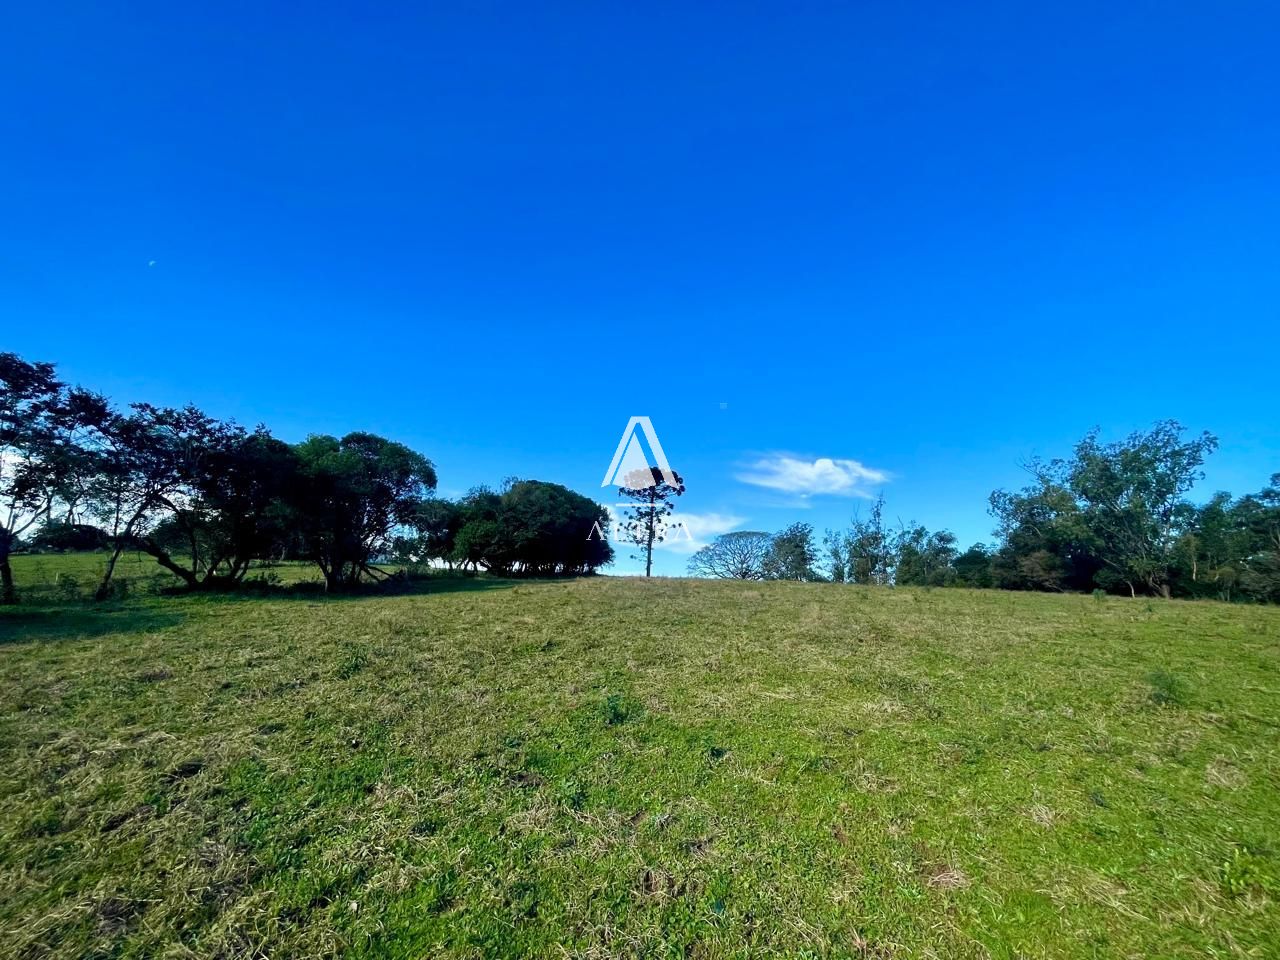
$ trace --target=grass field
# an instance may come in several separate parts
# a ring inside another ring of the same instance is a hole
[[[1215,604],[984,592],[597,578],[562,582],[432,581],[415,594],[377,597],[158,597],[139,590],[105,607],[62,603],[52,585],[29,606],[0,611],[0,957],[432,957],[436,956],[1265,957],[1280,951],[1280,610]],[[74,567],[95,558],[21,558],[19,587]]]

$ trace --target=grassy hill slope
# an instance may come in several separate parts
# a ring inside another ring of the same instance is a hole
[[[131,598],[115,605],[0,609],[0,956],[570,956],[1173,957],[1268,955],[1280,936],[1280,610],[1212,604],[959,591],[597,578],[566,582],[437,581],[416,595],[349,598]]]

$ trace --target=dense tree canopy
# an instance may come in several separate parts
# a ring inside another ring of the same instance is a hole
[[[763,564],[764,579],[806,581],[822,579],[816,568],[818,557],[812,525],[804,523],[794,523],[773,536]]]
[[[330,436],[312,436],[295,448],[300,480],[290,498],[304,554],[318,565],[331,590],[353,586],[363,577],[376,578],[383,575],[373,564],[376,556],[390,551],[396,528],[413,525],[424,502],[437,485],[436,473],[430,460],[401,444],[369,433],[355,432],[338,439]]]

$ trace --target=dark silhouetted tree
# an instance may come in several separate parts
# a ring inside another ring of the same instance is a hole
[[[313,436],[295,447],[299,462],[300,482],[289,502],[295,522],[302,535],[307,556],[320,568],[330,591],[355,587],[364,576],[377,580],[388,576],[373,565],[374,557],[389,552],[396,528],[411,526],[424,500],[436,486],[436,473],[430,460],[401,444],[369,433],[355,432],[338,439],[330,436]]]
[[[953,565],[955,573],[955,585],[972,588],[987,588],[993,585],[991,569],[991,555],[983,543],[976,543],[954,558]]]
[[[51,518],[56,502],[73,502],[79,478],[89,471],[80,435],[107,416],[107,404],[101,397],[78,388],[70,389],[58,379],[53,364],[28,362],[13,353],[0,353],[0,603],[12,604],[18,600],[9,558],[21,535]]]

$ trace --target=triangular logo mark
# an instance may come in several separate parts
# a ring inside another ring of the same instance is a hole
[[[601,483],[602,488],[613,483],[620,486],[630,486],[625,479],[635,473],[651,475],[654,467],[660,472],[663,482],[672,486],[678,486],[679,482],[669,464],[649,417],[645,416],[632,416],[624,431],[611,462]],[[653,460],[647,458],[640,440],[642,434]]]

